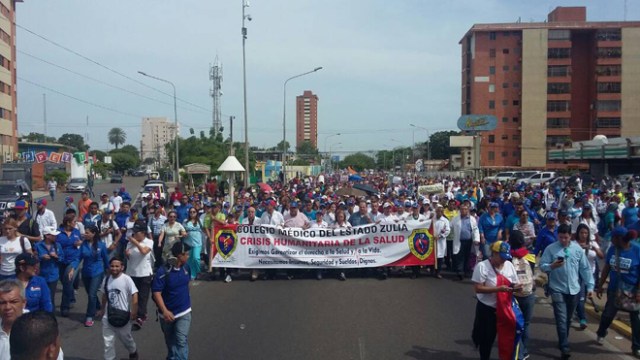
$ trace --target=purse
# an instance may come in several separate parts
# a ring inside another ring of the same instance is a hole
[[[627,312],[635,312],[640,311],[640,303],[636,302],[637,287],[627,284],[625,284],[620,275],[620,266],[619,251],[616,247],[616,253],[615,251],[616,258],[617,282],[617,288],[615,294],[615,299],[614,304],[617,309]]]
[[[107,319],[110,325],[117,328],[121,328],[128,324],[130,320],[130,316],[131,316],[129,311],[122,310],[112,306],[110,299],[109,301],[109,296],[107,286],[109,276],[106,277],[104,288],[107,300]]]

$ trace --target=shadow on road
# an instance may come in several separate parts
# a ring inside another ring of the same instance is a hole
[[[463,357],[460,352],[454,351],[439,350],[425,347],[419,346],[414,345],[412,349],[406,352],[405,355],[411,358],[419,360],[444,359],[467,359],[469,360],[477,358],[473,357]]]

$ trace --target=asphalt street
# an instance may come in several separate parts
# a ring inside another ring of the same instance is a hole
[[[455,282],[450,279],[392,277],[385,281],[353,277],[344,283],[328,277],[320,281],[311,278],[249,282],[244,271],[239,278],[228,284],[218,281],[199,281],[191,285],[193,317],[189,341],[191,359],[280,359],[352,359],[356,360],[379,359],[479,359],[470,338],[476,302],[470,281]],[[101,322],[97,322],[92,329],[83,327],[86,294],[81,287],[76,306],[72,309],[70,318],[59,318],[64,352],[67,359],[101,359],[103,350]],[[611,331],[604,346],[595,342],[596,319],[592,319],[586,331],[573,331],[570,336],[574,359],[630,359],[630,342]],[[552,311],[547,299],[541,296],[535,308],[531,332],[530,350],[532,359],[552,359],[558,357],[557,340]],[[162,333],[154,315],[141,330],[134,333],[142,359],[163,359],[166,355]],[[126,178],[124,184],[134,198],[144,178]],[[97,184],[95,193],[111,193],[117,184]],[[60,194],[50,206],[60,217],[64,194]],[[127,351],[118,343],[118,357],[127,358]],[[155,306],[150,300],[149,309],[152,314]],[[492,356],[497,359],[497,349]]]

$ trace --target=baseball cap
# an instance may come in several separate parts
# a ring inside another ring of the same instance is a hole
[[[15,209],[19,210],[23,209],[27,209],[28,208],[27,203],[23,200],[19,200],[15,202],[14,210]]]
[[[514,199],[518,199],[520,198],[520,194],[517,192],[515,192],[511,194],[511,198]]]
[[[297,208],[298,208],[298,203],[296,201],[293,201],[290,203],[290,207]]]
[[[113,190],[114,193],[118,193],[119,192],[119,188],[118,190],[117,188]]]
[[[68,196],[66,197],[65,198],[65,202],[72,203],[74,202],[74,198],[72,196]]]
[[[551,209],[553,210],[557,210],[559,207],[558,203],[557,202],[553,202],[551,205]]]
[[[491,202],[490,205],[491,208],[499,208],[499,204],[496,202]]]
[[[392,204],[388,202],[385,202],[383,206],[383,208],[387,208],[392,207]]]
[[[494,252],[499,253],[501,258],[504,260],[512,260],[512,256],[510,253],[511,248],[509,244],[507,242],[501,241],[496,241],[491,247],[492,252]]]
[[[412,205],[412,208],[419,208],[419,206],[418,202],[414,202]]]
[[[103,212],[106,214],[111,214],[113,212],[112,209],[111,209],[107,207]]]
[[[563,210],[559,210],[558,212],[558,216],[568,216],[568,214],[567,210],[561,209]]]
[[[31,265],[31,266],[35,265],[39,262],[37,257],[35,255],[28,253],[20,253],[15,259],[15,266],[17,267],[20,265]]]
[[[547,221],[548,220],[556,220],[556,216],[555,213],[551,212],[550,212],[548,213],[547,213],[545,217]]]
[[[430,204],[430,200],[425,198],[422,202],[424,204]]]
[[[104,197],[102,196],[107,196],[108,198],[108,194],[107,193],[103,193],[99,196]]]
[[[405,207],[410,207],[412,206],[412,202],[410,201],[405,201],[404,204]]]
[[[43,228],[43,234],[46,235],[52,235],[56,236],[61,233],[60,232],[60,231],[56,229],[57,228],[50,226],[48,226]]]
[[[618,226],[614,228],[612,232],[612,236],[624,236],[626,235],[628,231],[626,227],[622,226]]]
[[[41,199],[37,201],[37,205],[40,205],[47,206],[47,200],[45,199]]]

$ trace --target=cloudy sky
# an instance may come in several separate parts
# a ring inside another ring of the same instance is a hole
[[[283,81],[289,77],[322,66],[324,70],[289,82],[287,89],[287,140],[294,144],[295,118],[295,96],[309,89],[319,96],[319,151],[329,147],[341,152],[391,148],[425,139],[426,131],[413,128],[410,123],[435,131],[453,129],[460,114],[460,83],[461,53],[458,41],[474,23],[543,21],[553,7],[576,5],[577,1],[481,1],[321,0],[253,0],[248,9],[253,21],[248,22],[247,69],[249,142],[254,146],[269,147],[282,140]],[[191,129],[208,131],[212,123],[209,66],[218,54],[224,69],[222,108],[226,130],[229,115],[235,115],[234,138],[240,142],[244,133],[242,91],[241,0],[134,0],[91,1],[81,0],[49,1],[28,0],[17,5],[18,91],[19,133],[43,132],[43,94],[47,94],[47,135],[57,137],[64,133],[88,134],[92,149],[109,149],[106,132],[112,127],[122,127],[127,134],[127,143],[139,146],[141,118],[145,116],[166,116],[173,120],[173,105],[170,86],[138,75],[138,69],[172,81],[176,84],[179,101],[178,116],[183,136]],[[594,21],[623,20],[624,0],[582,1],[588,8],[588,19]],[[628,0],[627,20],[640,20],[640,2]]]

